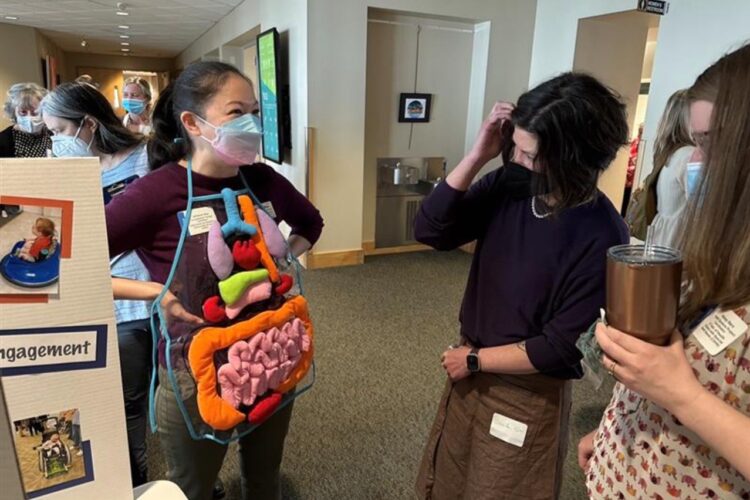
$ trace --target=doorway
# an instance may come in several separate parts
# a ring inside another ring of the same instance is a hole
[[[631,192],[637,185],[638,176],[645,145],[639,134],[646,114],[653,61],[658,35],[660,16],[633,10],[581,19],[578,28],[573,69],[591,74],[616,91],[625,102],[629,129],[630,147],[623,148],[610,166],[602,175],[599,182],[599,189],[609,197],[615,207],[624,214]]]
[[[152,90],[152,106],[156,101],[161,91],[168,85],[170,78],[168,72],[158,72],[85,67],[77,67],[77,76],[88,75],[91,77],[94,84],[110,103],[118,117],[123,118],[126,112],[122,107],[122,93],[125,80],[132,77],[139,77],[149,82]]]

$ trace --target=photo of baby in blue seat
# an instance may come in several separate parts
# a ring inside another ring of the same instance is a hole
[[[62,218],[61,209],[54,207],[23,205],[12,217],[2,219],[0,226],[0,294],[57,294],[59,290],[60,261],[62,250]]]

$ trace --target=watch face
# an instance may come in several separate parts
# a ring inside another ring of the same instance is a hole
[[[480,367],[479,366],[479,359],[478,355],[474,353],[471,353],[467,355],[467,366],[470,372],[478,372]]]

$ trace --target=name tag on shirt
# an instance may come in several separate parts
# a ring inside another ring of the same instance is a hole
[[[271,218],[276,219],[277,216],[274,209],[272,202],[268,201],[261,203],[261,204],[263,208],[268,214]]]
[[[209,207],[192,208],[190,222],[188,226],[188,232],[189,236],[194,236],[207,233],[212,225],[217,219],[213,208]],[[177,214],[181,229],[184,225],[186,212],[182,211]]]
[[[109,203],[112,198],[123,192],[126,187],[131,183],[139,178],[136,174],[126,178],[118,181],[110,185],[103,188],[104,202],[105,205]]]
[[[722,311],[716,310],[703,320],[693,332],[693,336],[706,350],[710,355],[714,356],[720,353],[741,336],[747,332],[749,326],[733,311]]]
[[[497,413],[495,413],[492,420],[490,428],[490,434],[495,437],[514,446],[522,447],[525,440],[525,437],[528,429],[528,425]]]

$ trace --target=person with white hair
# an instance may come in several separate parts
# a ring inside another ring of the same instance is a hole
[[[44,125],[39,108],[40,101],[47,93],[46,89],[34,83],[16,83],[9,88],[3,108],[5,114],[13,124],[0,132],[0,158],[39,157],[47,156],[47,152],[52,146],[49,132]],[[13,205],[0,205],[0,217],[7,218],[16,214],[20,211],[20,207]]]
[[[8,90],[3,109],[7,117],[12,121],[12,125],[0,132],[0,157],[4,158],[19,157],[42,157],[47,156],[47,150],[51,149],[51,139],[42,119],[39,107],[41,100],[47,93],[46,89],[34,83],[16,83]]]

